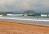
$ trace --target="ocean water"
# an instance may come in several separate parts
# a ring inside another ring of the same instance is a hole
[[[9,19],[21,22],[21,23],[32,24],[43,25],[49,26],[49,18],[36,18],[32,16],[1,16],[0,19],[4,19],[8,20]]]

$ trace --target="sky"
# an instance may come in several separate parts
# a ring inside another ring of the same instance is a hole
[[[33,10],[37,12],[41,12],[39,11],[45,12],[49,11],[49,0],[0,0],[0,11],[24,11],[29,10]]]

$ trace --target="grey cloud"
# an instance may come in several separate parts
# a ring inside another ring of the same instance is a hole
[[[49,9],[49,0],[0,0],[0,11],[20,11],[31,10],[29,9],[36,11],[37,12],[42,11],[45,12],[43,11],[47,12],[44,10]]]

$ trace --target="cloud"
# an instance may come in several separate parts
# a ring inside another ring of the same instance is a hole
[[[36,11],[40,11],[41,10],[42,12],[43,8],[48,8],[49,6],[49,0],[0,0],[0,11],[17,11],[30,10],[31,9]]]
[[[31,8],[34,4],[36,4],[38,0],[17,0],[17,2],[16,6],[20,8],[24,8],[27,9]]]
[[[13,0],[0,0],[0,11],[12,11],[12,7],[14,10],[15,2],[17,1]]]

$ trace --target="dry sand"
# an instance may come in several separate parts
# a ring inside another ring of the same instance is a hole
[[[12,21],[0,20],[0,34],[49,34],[49,27],[41,26],[33,25],[25,24],[21,24],[21,22],[18,23],[17,21],[15,22],[16,21]]]

